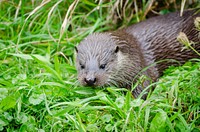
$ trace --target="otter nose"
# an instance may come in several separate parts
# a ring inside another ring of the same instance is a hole
[[[85,83],[86,81],[87,85],[92,86],[95,84],[96,80],[96,78],[85,78]]]

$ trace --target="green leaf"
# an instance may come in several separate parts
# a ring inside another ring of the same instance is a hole
[[[5,98],[6,98],[6,97],[8,94],[8,90],[5,88],[0,88],[0,101]]]
[[[78,122],[78,128],[80,132],[86,132],[86,130],[84,124],[83,124],[79,114],[77,112],[76,115]]]
[[[106,131],[112,131],[113,127],[111,124],[107,124],[105,128]]]
[[[186,121],[182,115],[180,114],[178,114],[178,117],[181,122],[180,124],[182,124],[181,130],[182,129],[184,129],[184,127],[186,131],[190,131],[190,129]]]
[[[15,104],[16,106],[16,101],[18,101],[14,98],[12,97],[14,96],[7,96],[7,97],[2,100],[1,99],[0,106],[0,110],[4,110],[5,111],[11,108],[14,108]]]
[[[12,84],[8,81],[5,79],[10,79],[12,77],[10,75],[6,75],[4,76],[5,80],[0,78],[0,84],[6,86],[11,86]],[[7,77],[9,78],[6,78]]]
[[[75,92],[82,95],[89,95],[93,94],[94,95],[95,94],[94,89],[90,88],[82,87],[78,88],[77,89],[76,87]]]
[[[87,131],[92,132],[98,131],[98,128],[96,124],[89,124],[86,128]]]
[[[78,73],[77,72],[77,71],[75,67],[76,66],[72,66],[68,64],[65,64],[65,69],[66,67],[67,72],[74,74]]]
[[[3,127],[4,126],[5,126],[9,124],[8,121],[4,120],[6,119],[1,119],[0,117],[0,131]]]
[[[51,64],[49,58],[47,57],[42,56],[37,54],[31,56],[33,57],[33,58],[38,60],[38,61],[42,62],[46,64],[50,64],[49,65]]]
[[[11,113],[5,112],[4,113],[5,120],[6,118],[9,122],[10,121],[13,119],[13,116],[11,116]]]
[[[23,124],[24,122],[25,124],[28,120],[28,118],[26,114],[27,113],[21,112],[17,118],[17,120],[18,122]]]
[[[123,102],[125,102],[123,97],[118,97],[120,98],[117,98],[115,102],[118,107],[121,108],[123,107],[125,103]]]
[[[159,110],[158,112],[153,119],[150,126],[150,132],[164,132],[167,130],[165,129],[166,123],[167,115],[163,110]]]
[[[22,58],[23,59],[27,60],[34,59],[30,56],[32,55],[24,54],[17,54],[9,53],[7,54],[11,55]]]
[[[29,98],[29,102],[34,105],[38,105],[39,104],[45,99],[45,95],[43,94],[35,94],[33,93]]]
[[[33,57],[35,61],[36,61],[43,66],[44,69],[45,67],[45,71],[46,70],[54,76],[52,77],[56,77],[62,82],[63,82],[62,78],[60,74],[55,71],[57,70],[55,70],[51,67],[51,63],[45,59],[46,58],[38,55],[34,55]]]
[[[54,58],[54,66],[57,73],[60,74],[61,73],[60,68],[60,63],[58,57],[58,55],[55,55]]]
[[[106,114],[102,116],[101,119],[104,123],[107,123],[111,121],[112,117],[112,115],[110,114]]]
[[[125,106],[126,111],[128,111],[130,109],[131,105],[130,101],[131,103],[131,97],[132,95],[130,91],[128,91],[126,95],[125,102],[124,106]]]

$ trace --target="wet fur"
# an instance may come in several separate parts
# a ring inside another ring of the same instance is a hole
[[[136,82],[136,80],[141,76],[137,76],[140,71],[146,67],[157,62],[161,60],[170,59],[176,60],[182,64],[188,60],[192,58],[199,58],[199,56],[191,50],[185,50],[181,51],[184,46],[177,41],[177,36],[181,31],[185,33],[191,41],[199,43],[195,45],[195,49],[200,52],[200,41],[198,37],[198,32],[196,31],[193,23],[196,16],[200,16],[200,13],[194,15],[194,11],[185,11],[182,17],[179,16],[179,12],[171,13],[166,15],[155,17],[131,26],[130,27],[112,32],[100,33],[95,33],[90,35],[83,40],[77,47],[77,54],[76,65],[78,72],[78,76],[79,82],[83,85],[87,85],[83,79],[89,77],[93,78],[94,77],[98,79],[94,86],[99,86],[114,85],[120,87],[131,88],[132,83]],[[169,61],[165,61],[154,66],[152,66],[141,74],[151,78],[151,80],[146,80],[141,84],[133,91],[133,95],[136,97],[141,93],[143,89],[149,85],[151,81],[155,82],[162,74],[163,70],[167,68],[170,65],[174,65],[179,64]],[[106,65],[105,69],[99,68],[101,64],[105,63]],[[84,68],[79,67],[84,64]],[[119,51],[115,52],[118,47]]]

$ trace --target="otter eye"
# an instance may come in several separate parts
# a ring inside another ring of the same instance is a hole
[[[119,47],[117,46],[115,50],[115,54],[116,53],[119,51]]]
[[[105,69],[106,64],[102,64],[102,66],[101,64],[99,68],[101,69]]]
[[[83,69],[86,67],[82,64],[80,64],[80,68]]]

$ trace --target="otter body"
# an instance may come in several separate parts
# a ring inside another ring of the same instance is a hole
[[[198,43],[193,46],[200,53],[200,40],[198,37],[198,33],[194,26],[194,19],[198,16],[200,16],[200,13],[194,15],[195,11],[185,11],[182,17],[179,16],[179,12],[171,13],[165,15],[154,17],[124,29],[111,32],[100,33],[96,33],[92,34],[87,37],[78,45],[76,49],[77,53],[76,65],[78,72],[78,78],[79,82],[83,85],[95,86],[108,86],[113,85],[119,87],[131,88],[132,83],[136,82],[141,75],[145,75],[148,79],[144,81],[133,90],[133,95],[136,97],[141,93],[143,89],[149,85],[151,81],[154,82],[161,76],[164,69],[171,65],[177,65],[172,61],[168,61],[172,59],[182,64],[190,59],[199,57],[193,50],[187,49],[182,50],[184,46],[177,41],[177,37],[180,32],[184,32],[188,37],[188,39],[192,41]],[[141,71],[148,66],[150,67],[147,70]]]

